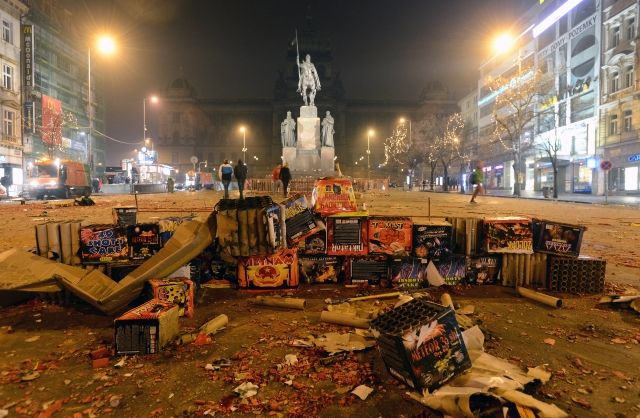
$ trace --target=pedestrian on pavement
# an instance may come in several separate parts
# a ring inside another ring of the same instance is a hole
[[[282,182],[283,186],[284,197],[286,198],[288,195],[288,187],[289,183],[291,180],[291,173],[287,163],[284,163],[280,170],[279,177]]]
[[[167,180],[167,192],[172,193],[174,193],[175,182],[173,178],[171,177],[170,176]]]
[[[471,198],[470,203],[477,203],[475,200],[476,196],[480,193],[484,194],[484,190],[483,181],[484,183],[483,165],[482,161],[478,161],[476,167],[470,176],[470,182],[473,188],[475,184],[475,190],[474,190]]]
[[[247,179],[247,167],[245,163],[244,163],[242,159],[238,159],[237,165],[234,168],[234,175],[237,181],[240,194],[240,199],[244,199],[243,192],[245,183]]]
[[[229,160],[225,159],[223,163],[219,166],[219,176],[223,184],[224,190],[224,199],[228,199],[229,197],[228,191],[230,183],[232,179],[233,171],[233,167],[229,164]]]
[[[272,172],[272,192],[275,193],[278,191],[280,183],[280,173],[282,165],[279,162],[275,167]]]

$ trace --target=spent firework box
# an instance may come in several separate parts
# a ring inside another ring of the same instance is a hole
[[[127,232],[129,243],[130,255],[130,259],[135,260],[142,260],[150,258],[161,249],[161,244],[158,224],[146,223],[148,224],[138,224],[127,227]]]
[[[314,211],[322,216],[326,216],[337,213],[344,212],[352,212],[357,210],[357,205],[351,179],[345,178],[334,178],[330,177],[317,180],[313,191]]]
[[[432,221],[414,221],[413,230],[413,256],[421,258],[426,258],[430,260],[436,260],[452,254],[452,237],[453,229],[451,223],[443,220],[441,221],[436,220]]]
[[[200,254],[190,261],[189,265],[190,273],[189,277],[198,285],[213,288],[230,288],[235,287],[237,280],[237,263],[235,258],[227,256],[226,257],[222,251],[218,251],[220,247],[217,238],[213,243],[204,249]]]
[[[267,238],[268,246],[271,251],[276,251],[287,247],[286,236],[285,210],[283,205],[273,204],[262,209],[263,224],[267,230],[264,236]]]
[[[177,336],[179,331],[178,313],[179,309],[175,304],[157,299],[153,299],[141,305],[128,311],[114,321],[115,333],[115,350],[117,355],[130,354],[155,354]]]
[[[444,282],[448,285],[456,285],[466,277],[466,257],[462,255],[450,255],[450,256],[442,258],[438,260],[433,260],[433,262]]]
[[[194,311],[194,283],[189,279],[184,278],[180,279],[153,279],[149,281],[152,290],[153,298],[172,303],[178,306],[179,316],[193,317]]]
[[[112,225],[89,225],[80,229],[80,243],[81,259],[84,264],[93,264],[119,262],[126,262],[129,258],[129,247],[126,228]]]
[[[342,267],[339,258],[334,256],[316,255],[299,256],[299,269],[301,280],[306,283],[338,283],[340,273]]]
[[[538,252],[556,255],[574,257],[578,257],[580,253],[581,242],[585,228],[584,226],[573,225],[544,220],[534,219],[532,223],[533,230],[534,250]]]
[[[514,217],[490,217],[484,218],[483,222],[485,235],[484,248],[487,253],[516,253],[529,254],[533,253],[533,236],[530,218],[512,216]]]
[[[390,271],[390,275],[391,287],[399,289],[419,289],[427,286],[427,260],[423,258],[405,257],[401,258],[396,258],[391,260],[389,269]]]
[[[501,261],[502,255],[485,255],[487,256],[470,257],[467,265],[466,278],[467,282],[471,284],[497,284],[500,276]]]
[[[182,222],[193,220],[193,217],[168,217],[170,218],[165,218],[158,221],[159,232],[160,240],[161,245],[163,245],[171,238],[173,234],[180,224],[184,223]]]
[[[368,245],[370,254],[383,254],[400,256],[410,254],[412,247],[413,223],[411,219],[406,217],[377,217],[369,217],[368,222]]]
[[[325,230],[306,237],[305,239],[300,241],[298,247],[300,253],[307,255],[315,255],[326,254],[327,250],[327,243],[326,230]]]
[[[369,255],[358,257],[345,257],[344,268],[344,275],[346,284],[357,285],[367,285],[383,287],[388,287],[389,283],[389,276],[388,259],[386,255]]]
[[[286,232],[287,240],[289,244],[295,244],[306,237],[324,229],[324,225],[320,220],[316,219],[309,206],[305,196],[299,194],[293,196],[282,203],[284,207]]]
[[[368,254],[368,238],[367,233],[368,213],[363,211],[357,212],[348,212],[336,214],[327,217],[327,255],[344,256],[351,256],[364,255]]]
[[[266,256],[260,256],[240,257],[238,261],[238,281],[240,289],[250,289],[255,290],[266,289],[290,288],[297,287],[299,282],[299,277],[297,248],[282,250],[274,254]]]

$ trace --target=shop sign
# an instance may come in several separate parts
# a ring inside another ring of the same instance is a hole
[[[640,154],[636,154],[628,156],[628,161],[631,162],[636,162],[640,161]]]

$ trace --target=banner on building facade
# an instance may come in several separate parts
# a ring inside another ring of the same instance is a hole
[[[50,146],[58,146],[62,145],[62,111],[61,102],[49,96],[43,95],[42,98],[42,142]]]
[[[27,87],[31,87],[35,84],[33,83],[34,65],[34,42],[33,25],[22,25],[22,40],[23,62],[23,86]]]
[[[24,132],[35,133],[35,121],[34,102],[29,101],[24,103],[23,118],[23,128]]]

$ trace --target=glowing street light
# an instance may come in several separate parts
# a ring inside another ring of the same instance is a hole
[[[151,143],[151,151],[153,151],[153,143],[147,136],[146,113],[146,105],[147,99],[153,104],[157,104],[159,100],[157,96],[153,95],[152,96],[143,98],[143,141],[147,144]]]
[[[493,48],[496,53],[504,53],[509,51],[515,44],[515,40],[511,34],[505,33],[500,35],[495,38],[493,44]]]
[[[245,126],[241,126],[240,128],[240,132],[242,132],[243,138],[243,146],[242,150],[243,154],[243,161],[246,165],[246,150],[247,152],[246,143],[246,130]]]
[[[369,129],[367,133],[367,178],[371,177],[370,176],[370,155],[371,151],[370,150],[370,143],[371,135],[372,137],[375,133],[373,129]]]

